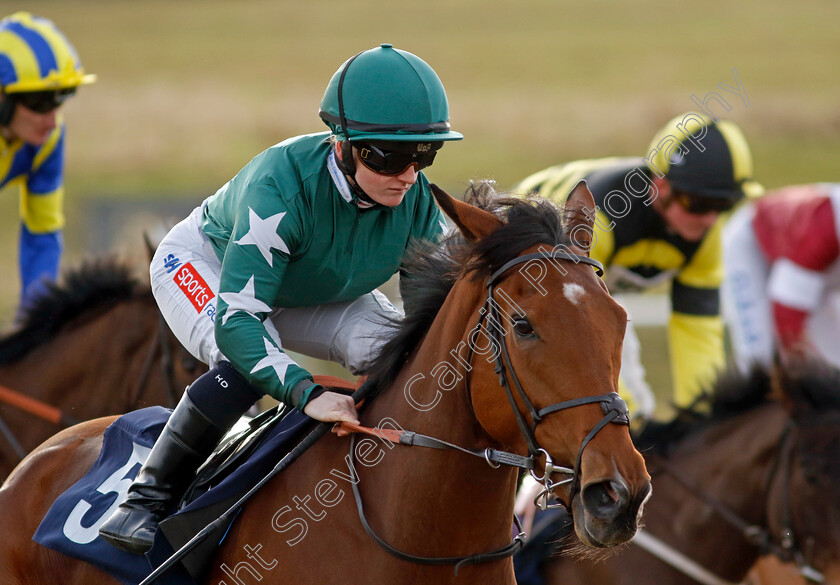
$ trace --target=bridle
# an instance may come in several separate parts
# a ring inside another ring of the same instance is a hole
[[[585,256],[553,250],[545,253],[532,253],[516,257],[499,268],[486,280],[487,296],[477,325],[472,331],[477,331],[485,322],[489,324],[486,328],[499,351],[495,358],[495,371],[499,378],[499,384],[504,388],[521,432],[528,446],[529,453],[527,457],[490,448],[475,450],[459,446],[437,438],[408,431],[384,431],[380,429],[371,429],[343,423],[343,428],[352,432],[363,432],[403,445],[455,450],[484,459],[493,469],[504,465],[527,470],[545,487],[537,497],[543,509],[548,507],[569,506],[565,503],[550,506],[547,499],[556,486],[571,482],[570,501],[579,486],[579,475],[583,450],[593,437],[609,423],[629,425],[628,405],[615,392],[554,403],[538,410],[525,392],[512,364],[501,327],[499,306],[494,297],[494,291],[504,273],[516,266],[534,261],[547,259],[580,262],[594,266],[599,277],[604,273],[600,262]],[[604,416],[589,432],[581,444],[574,469],[554,465],[549,453],[540,447],[535,435],[537,425],[549,414],[574,407],[600,402]],[[357,482],[352,482],[352,488],[361,523],[370,537],[385,550],[400,559],[423,565],[455,565],[455,575],[461,566],[491,561],[511,556],[523,547],[526,537],[516,516],[514,520],[519,532],[508,545],[488,552],[456,557],[429,557],[414,555],[395,548],[374,532],[366,517]],[[520,411],[510,383],[510,378],[531,419],[530,424]],[[545,456],[544,472],[541,478],[535,472],[536,460]],[[564,473],[572,477],[555,483],[551,480],[552,473]],[[350,442],[350,461],[353,461],[355,450],[355,434]],[[474,353],[471,343],[467,363],[471,363]]]
[[[776,540],[768,528],[748,522],[720,501],[707,495],[690,477],[664,459],[659,464],[662,470],[673,478],[692,495],[704,503],[726,522],[738,530],[749,543],[757,548],[762,556],[773,555],[783,562],[793,562],[801,575],[808,583],[825,583],[824,576],[807,562],[803,553],[798,544],[793,530],[790,497],[790,483],[793,448],[792,430],[795,424],[789,421],[781,437],[765,489],[765,500],[769,498],[772,486],[777,479],[781,482],[781,497],[782,503],[779,534]],[[713,576],[704,579],[686,570],[679,561],[669,563],[657,550],[670,550],[667,544],[657,541],[655,549],[644,548],[673,567],[704,583],[722,583],[719,579]],[[683,562],[687,565],[694,563],[688,559]]]
[[[512,364],[505,339],[505,334],[501,327],[499,303],[494,299],[494,291],[502,275],[515,266],[545,259],[564,260],[592,265],[599,277],[603,275],[603,267],[601,263],[587,256],[553,250],[549,252],[531,253],[514,258],[495,271],[486,281],[487,297],[479,321],[480,327],[486,319],[490,325],[486,329],[499,350],[494,359],[494,370],[498,376],[500,385],[504,388],[519,428],[528,446],[529,456],[534,459],[545,456],[544,474],[541,478],[531,469],[531,476],[545,487],[534,500],[543,510],[558,507],[569,507],[571,500],[580,487],[580,470],[583,451],[592,438],[609,423],[629,426],[629,410],[625,402],[616,392],[573,399],[551,404],[538,410],[525,392]],[[589,432],[581,443],[574,468],[555,466],[548,452],[539,446],[536,436],[537,425],[542,422],[545,416],[563,410],[591,403],[600,403],[604,416]],[[559,503],[549,505],[548,497],[556,487],[570,482],[569,503],[564,502],[555,495]],[[512,380],[516,393],[526,409],[530,418],[529,423],[519,408],[508,378]],[[552,482],[552,473],[562,473],[572,476],[558,482]]]
[[[158,324],[156,336],[157,343],[151,343],[139,375],[136,379],[132,389],[127,398],[127,410],[133,409],[143,394],[151,375],[151,369],[156,355],[160,352],[160,362],[161,374],[164,384],[169,407],[173,408],[178,402],[181,391],[176,388],[176,376],[173,356],[174,352],[169,335],[170,329],[161,312],[157,309],[158,319]],[[191,372],[196,371],[199,361],[187,353],[188,357],[182,358],[182,366],[186,371]]]
[[[801,575],[810,583],[825,583],[825,577],[808,563],[797,541],[793,527],[790,496],[790,481],[794,444],[792,431],[798,425],[790,420],[786,426],[777,457],[776,467],[769,477],[767,491],[769,495],[774,476],[778,475],[781,481],[782,497],[781,521],[777,545],[773,540],[772,536],[768,531],[763,547],[765,554],[769,553],[773,554],[783,561],[793,562]]]

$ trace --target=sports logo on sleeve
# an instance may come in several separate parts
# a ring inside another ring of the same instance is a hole
[[[198,313],[201,313],[204,308],[211,299],[215,296],[210,288],[191,263],[187,263],[175,272],[174,280],[178,286],[185,294]]]

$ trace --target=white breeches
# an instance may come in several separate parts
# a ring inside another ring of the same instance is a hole
[[[198,359],[212,367],[225,358],[215,342],[214,325],[221,264],[200,225],[203,205],[173,228],[161,242],[151,263],[150,272],[152,292],[165,319],[180,342]],[[384,324],[402,315],[381,292],[375,290],[354,300],[311,307],[277,308],[264,323],[267,331],[280,347],[316,358],[337,362],[355,374],[365,371],[392,330]]]

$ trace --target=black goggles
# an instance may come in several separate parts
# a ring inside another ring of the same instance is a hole
[[[418,171],[432,165],[437,151],[441,148],[442,142],[435,143],[408,143],[402,148],[398,145],[393,145],[400,150],[392,150],[387,147],[371,144],[357,144],[356,146],[360,159],[366,167],[377,173],[387,175],[400,175],[409,165],[416,165]]]
[[[676,191],[674,194],[674,198],[681,207],[687,212],[694,215],[705,215],[712,212],[721,213],[731,210],[737,203],[739,199],[725,198],[714,198],[697,196],[686,192]]]
[[[24,92],[12,94],[15,101],[30,110],[37,113],[48,113],[58,108],[76,92],[76,88],[64,88],[66,89],[30,92]]]

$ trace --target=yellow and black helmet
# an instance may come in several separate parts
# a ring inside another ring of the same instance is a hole
[[[53,22],[45,18],[35,16],[27,12],[18,12],[0,20],[0,87],[4,94],[61,90],[68,90],[83,85],[93,83],[96,79],[95,75],[85,73],[84,69],[75,49]]]
[[[732,122],[720,120],[716,121],[704,115],[690,112],[670,120],[656,135],[651,143],[645,160],[654,173],[667,179],[673,189],[712,199],[739,199],[745,196],[759,196],[763,189],[753,178],[753,162],[748,144],[740,128]]]

